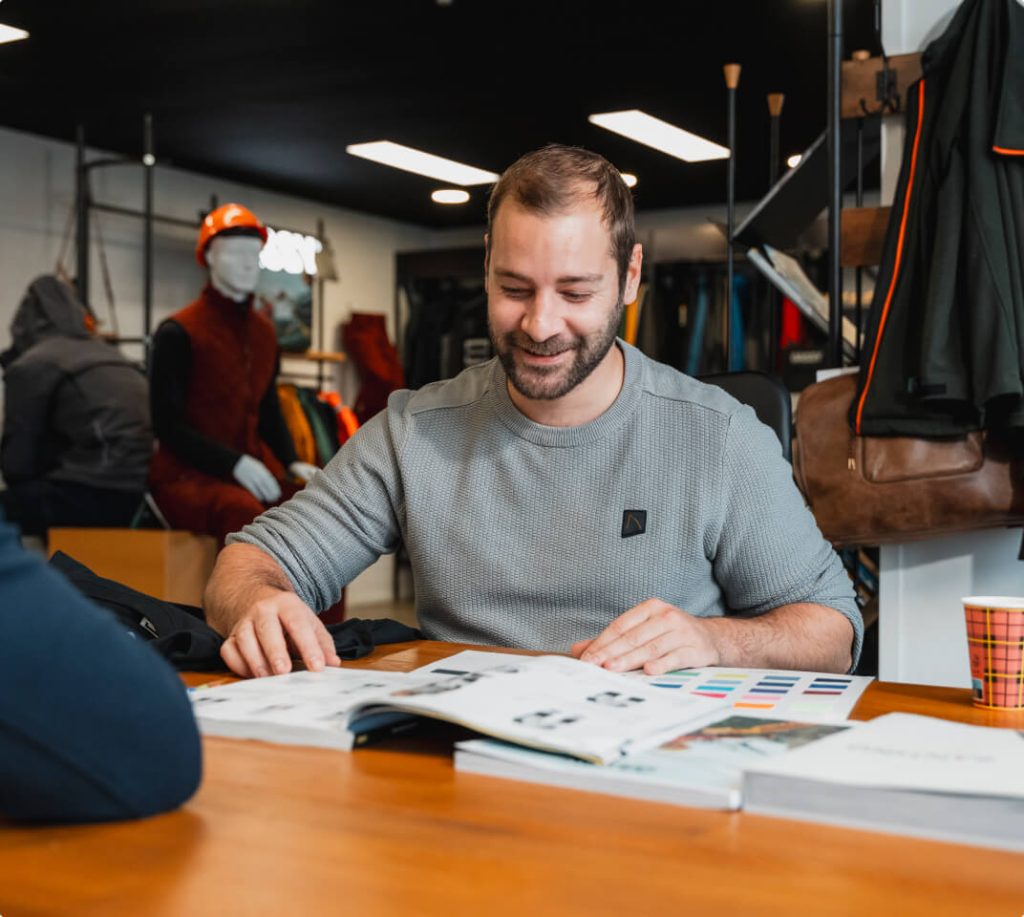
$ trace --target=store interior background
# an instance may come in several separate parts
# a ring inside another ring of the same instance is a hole
[[[397,254],[482,245],[484,194],[475,188],[460,225],[438,226],[365,212],[282,190],[271,177],[254,184],[160,163],[160,100],[152,106],[156,119],[155,212],[194,221],[212,198],[243,203],[270,225],[314,233],[320,220],[333,251],[338,280],[323,283],[324,349],[340,349],[339,328],[353,311],[383,313],[394,341],[395,264]],[[39,274],[53,272],[75,196],[75,112],[50,112],[51,122],[65,115],[63,135],[46,137],[12,127],[0,108],[0,327],[5,341],[10,320],[28,284]],[[640,171],[638,229],[649,261],[724,259],[724,240],[708,219],[725,220],[724,168],[704,171],[716,178],[702,203],[653,209],[646,205]],[[142,334],[143,233],[140,220],[100,214],[104,246],[115,293],[121,336],[136,337]],[[194,258],[195,231],[159,223],[155,225],[153,280],[153,325],[194,299],[205,279]],[[957,0],[884,0],[881,11],[882,40],[889,55],[919,50],[946,25]],[[687,54],[687,19],[700,17],[699,2],[669,22],[622,23],[624,49],[620,61],[595,61],[594,68],[643,67],[643,33],[663,27],[677,31],[679,54]],[[93,197],[108,203],[135,209],[142,208],[142,170],[131,166],[94,170]],[[359,577],[347,592],[350,609],[392,599],[392,558],[386,557]],[[880,186],[870,193],[868,203],[891,200],[902,142],[902,118],[893,118],[884,127]],[[544,28],[543,20],[522,24],[521,53],[515,57],[494,54],[493,67],[545,67],[544,55],[531,52],[531,36]],[[767,111],[760,123],[743,129],[758,141],[740,148],[739,159],[754,160],[767,185]],[[720,69],[711,69],[701,90],[721,111],[721,125],[711,139],[725,142],[725,93]],[[91,301],[101,319],[108,315],[95,236],[91,248]],[[824,95],[825,67],[805,79],[819,82],[820,118],[790,134],[812,139],[825,125]],[[328,375],[350,404],[358,385],[351,367],[344,366]],[[794,6],[820,6],[821,33],[803,35],[800,40],[818,44],[823,62],[826,42],[824,0],[790,0]],[[104,115],[142,136],[142,112],[108,112]],[[762,86],[763,73],[755,86],[741,81],[740,93],[763,97],[762,89],[783,91],[795,99],[800,86]],[[487,120],[496,116],[503,132],[516,133],[514,120],[480,108],[479,131],[496,130]],[[473,97],[486,103],[488,74],[466,74]],[[14,23],[19,0],[0,4],[0,19]],[[744,58],[723,39],[720,64]],[[0,87],[9,86],[5,49],[0,45]],[[438,183],[423,179],[414,183],[424,200]],[[740,221],[756,199],[748,194],[736,207]],[[89,147],[89,157],[133,151]],[[287,153],[289,140],[283,136],[267,146]],[[350,36],[338,35],[338,55],[343,58]],[[598,97],[596,78],[594,111],[613,108]],[[470,162],[454,142],[445,152]],[[682,176],[692,165],[666,160]],[[137,345],[125,345],[124,352],[134,359],[141,355]],[[507,162],[475,162],[499,172]],[[643,97],[617,107],[645,107]],[[686,123],[685,102],[679,102],[678,121]],[[309,369],[285,358],[284,369]],[[550,136],[544,140],[573,142],[573,137]],[[407,193],[409,178],[393,181]],[[873,3],[861,3],[871,22]],[[392,171],[380,166],[386,183]],[[618,28],[612,18],[603,27]],[[282,16],[292,7],[281,3]],[[415,136],[398,138],[414,144]],[[619,150],[621,140],[607,146]]]

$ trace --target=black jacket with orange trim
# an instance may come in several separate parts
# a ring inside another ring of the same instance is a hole
[[[1024,0],[965,0],[943,35],[927,46],[922,59],[923,77],[910,87],[903,161],[866,334],[858,391],[849,416],[855,432],[867,435],[945,436],[978,428],[1024,427],[1024,37]]]

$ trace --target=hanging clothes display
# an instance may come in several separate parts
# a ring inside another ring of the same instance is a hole
[[[381,314],[353,313],[348,323],[343,326],[343,341],[346,352],[358,371],[361,383],[354,408],[360,423],[364,423],[386,406],[388,396],[392,391],[405,387],[404,376],[396,349],[387,336],[385,316]]]
[[[297,460],[314,464],[318,463],[316,441],[304,408],[299,398],[297,387],[290,383],[278,383],[278,394],[282,415],[294,443]]]
[[[328,407],[318,400],[315,391],[305,388],[300,388],[297,392],[299,400],[311,430],[316,447],[317,458],[315,463],[322,467],[328,463],[338,449],[337,427],[332,412],[326,416],[323,412],[324,407],[329,411]]]
[[[1024,427],[1024,122],[1024,5],[1018,0],[964,0],[945,32],[922,53],[922,76],[908,91],[907,129],[901,171],[868,324],[858,388],[848,419],[860,435],[950,436],[982,427]]]
[[[320,391],[317,396],[321,401],[330,406],[334,414],[337,430],[337,435],[339,447],[345,444],[349,438],[355,434],[359,427],[359,422],[353,410],[342,402],[340,395],[334,391]]]

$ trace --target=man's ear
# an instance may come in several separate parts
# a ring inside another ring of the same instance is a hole
[[[630,303],[636,299],[640,282],[643,257],[642,247],[641,243],[636,243],[633,248],[627,268],[625,284],[623,294],[623,302]]]

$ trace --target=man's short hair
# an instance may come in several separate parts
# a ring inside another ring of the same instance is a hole
[[[488,238],[493,240],[494,222],[501,203],[508,197],[528,211],[544,215],[567,212],[578,200],[593,196],[600,203],[604,222],[609,231],[612,255],[618,269],[620,295],[625,286],[627,270],[636,239],[633,197],[617,169],[602,156],[579,147],[551,144],[523,156],[505,170],[491,192],[488,207]]]

